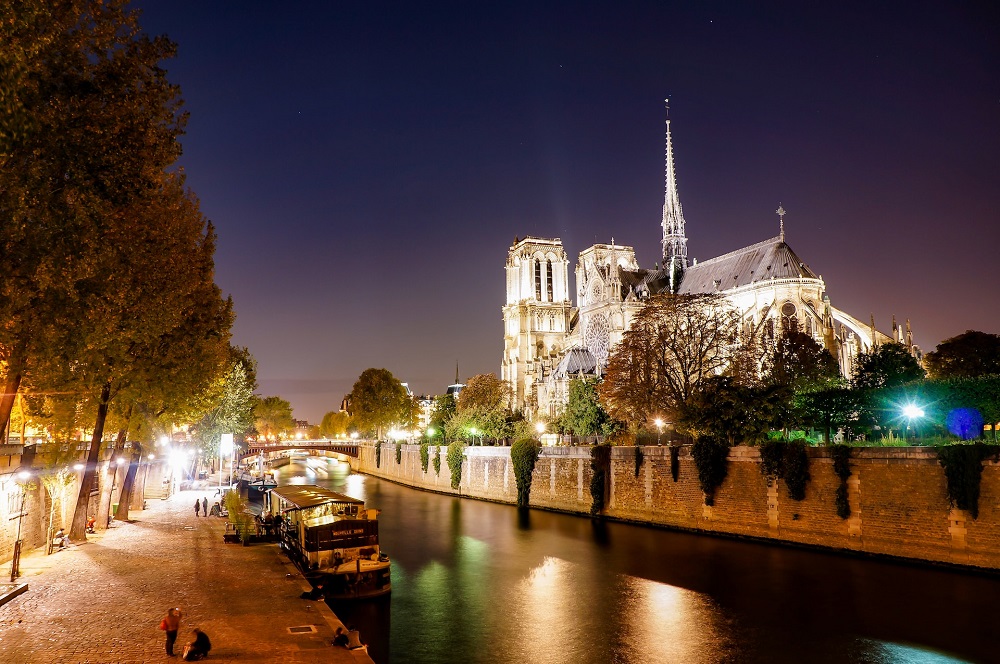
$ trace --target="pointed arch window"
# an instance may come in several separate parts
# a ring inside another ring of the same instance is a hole
[[[542,298],[542,268],[541,261],[537,259],[533,260],[534,266],[535,292],[535,299],[540,301]]]
[[[554,301],[553,294],[553,266],[551,260],[547,260],[546,263],[547,276],[546,281],[547,296],[546,300],[550,302]]]

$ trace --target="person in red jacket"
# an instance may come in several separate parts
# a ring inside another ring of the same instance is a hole
[[[177,637],[177,633],[179,628],[182,616],[182,611],[178,608],[170,608],[161,623],[160,627],[166,631],[166,652],[167,656],[174,656],[173,647]]]

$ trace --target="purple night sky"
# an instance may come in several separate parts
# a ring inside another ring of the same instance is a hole
[[[703,260],[776,235],[778,202],[784,205],[787,240],[803,260],[825,279],[834,305],[887,331],[892,317],[912,320],[915,339],[925,351],[968,328],[1000,333],[1000,267],[1000,20],[990,3],[774,3],[766,9],[731,3],[590,2],[147,2],[139,2],[147,32],[168,35],[179,45],[179,58],[167,63],[170,79],[181,86],[190,118],[182,163],[207,215],[218,228],[217,282],[236,301],[235,343],[248,346],[259,361],[260,391],[291,400],[296,417],[319,422],[367,367],[386,367],[418,393],[442,393],[460,362],[462,378],[500,370],[505,253],[515,236],[561,237],[571,258],[596,241],[634,245],[644,268],[660,259],[665,97],[669,95],[678,185],[687,223],[689,255]]]

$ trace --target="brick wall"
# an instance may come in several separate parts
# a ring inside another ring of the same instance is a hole
[[[727,478],[717,490],[714,507],[705,507],[689,446],[678,450],[678,481],[670,475],[670,447],[644,447],[638,478],[635,471],[635,447],[613,447],[605,515],[612,518],[715,533],[785,541],[826,548],[852,550],[932,561],[1000,569],[1000,464],[984,463],[978,520],[948,506],[944,473],[933,451],[925,448],[866,448],[853,451],[848,489],[851,516],[845,520],[837,516],[834,498],[841,481],[834,473],[828,449],[808,448],[810,477],[804,501],[792,501],[780,479],[770,486],[760,471],[760,458],[757,448],[735,447],[730,452]],[[431,447],[427,472],[420,468],[419,445],[403,445],[400,465],[395,462],[395,444],[382,444],[381,465],[376,468],[374,444],[362,444],[352,464],[357,470],[414,487],[506,503],[516,503],[516,485],[508,448],[467,446],[460,489],[452,490],[445,448]],[[590,514],[590,447],[552,447],[543,448],[533,474],[530,504],[535,507]],[[434,473],[433,456],[438,448],[442,455],[440,475]]]

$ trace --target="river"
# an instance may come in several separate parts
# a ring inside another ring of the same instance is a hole
[[[277,472],[279,484],[317,484],[364,500],[380,511],[380,543],[392,560],[392,595],[384,600],[332,607],[345,622],[357,624],[376,664],[459,662],[553,664],[766,662],[771,663],[893,663],[1000,662],[1000,578],[940,569],[615,523],[423,492],[365,475],[351,474],[347,464],[315,458],[297,458]]]

